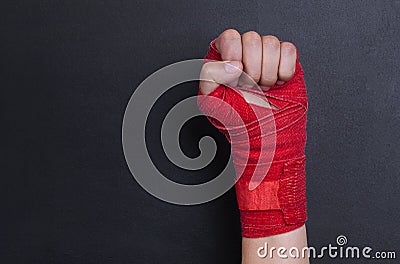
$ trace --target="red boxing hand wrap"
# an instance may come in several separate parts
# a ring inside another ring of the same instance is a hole
[[[279,109],[271,109],[255,105],[250,105],[244,98],[238,89],[220,85],[212,92],[205,96],[199,92],[198,106],[201,111],[207,115],[212,124],[218,128],[227,138],[231,145],[237,180],[235,186],[241,218],[243,237],[255,238],[275,235],[288,232],[304,225],[306,218],[306,195],[305,158],[304,151],[306,140],[306,116],[308,104],[303,72],[300,64],[297,59],[295,73],[293,78],[282,85],[275,85],[267,91],[262,92],[266,99]],[[221,56],[215,46],[214,40],[204,60],[221,61]],[[261,179],[259,183],[256,179]]]

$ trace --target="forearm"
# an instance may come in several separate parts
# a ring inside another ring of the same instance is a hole
[[[243,264],[272,263],[308,263],[308,259],[284,258],[293,246],[299,250],[307,246],[306,234],[304,224],[307,219],[306,206],[306,177],[305,166],[306,158],[304,152],[306,141],[306,121],[308,105],[308,99],[304,79],[304,75],[295,46],[291,43],[281,42],[274,36],[261,36],[254,32],[247,32],[241,36],[236,30],[226,30],[216,40],[212,41],[202,68],[198,105],[200,109],[209,119],[226,137],[231,144],[232,155],[236,173],[235,186],[242,227],[243,245]],[[273,248],[278,255],[261,258],[258,249],[268,245],[267,254]]]
[[[265,264],[284,263],[309,264],[308,254],[304,258],[302,254],[303,248],[307,247],[307,238],[305,225],[295,230],[282,234],[260,238],[242,238],[242,264]]]

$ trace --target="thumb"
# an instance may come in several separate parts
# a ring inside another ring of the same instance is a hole
[[[199,87],[202,94],[206,95],[210,93],[214,90],[220,85],[232,86],[236,86],[239,78],[242,72],[243,66],[240,61],[226,61],[222,62],[218,61],[212,61],[204,64],[201,71],[200,76],[200,82]]]

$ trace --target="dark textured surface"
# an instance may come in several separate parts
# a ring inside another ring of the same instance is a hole
[[[147,194],[132,178],[124,160],[121,144],[121,125],[125,106],[136,86],[148,75],[163,66],[183,59],[200,58],[205,54],[209,42],[226,28],[235,27],[241,32],[256,30],[263,34],[273,34],[297,44],[306,76],[310,100],[307,154],[309,219],[308,224],[309,244],[320,247],[334,242],[338,234],[346,235],[351,245],[369,246],[378,250],[399,250],[399,221],[400,115],[399,76],[400,1],[252,1],[211,3],[206,1],[2,1],[0,5],[0,68],[1,173],[0,263],[240,263],[240,232],[234,192],[229,192],[215,201],[200,206],[184,207],[167,204]],[[174,91],[157,106],[148,125],[157,129],[164,111],[180,99],[196,93],[196,85],[187,85],[184,92]],[[196,155],[198,134],[189,131],[203,131],[218,135],[204,118],[188,125],[182,139],[189,155]],[[157,142],[157,133],[152,133],[155,144],[150,147],[164,171],[173,173],[175,179],[184,181],[191,176],[168,165]],[[312,263],[364,263],[364,261],[323,259]],[[221,160],[229,151],[225,143],[221,141]],[[192,175],[197,182],[202,181],[202,174]],[[219,170],[218,164],[204,178]]]

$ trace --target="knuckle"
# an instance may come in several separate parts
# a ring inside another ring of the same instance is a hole
[[[228,29],[221,33],[221,37],[220,35],[221,40],[231,40],[240,39],[241,37],[239,33],[234,29]]]
[[[263,36],[262,39],[262,43],[265,45],[270,45],[275,47],[279,47],[280,45],[279,39],[277,37],[270,35],[266,36]]]
[[[283,42],[281,45],[283,51],[289,53],[293,52],[296,50],[296,46],[293,43],[289,42]]]
[[[232,29],[228,29],[223,32],[220,36],[219,40],[219,44],[221,55],[223,60],[241,60],[242,55],[242,51],[241,36],[236,30]]]
[[[287,48],[296,49],[296,46],[291,42],[282,42],[282,45],[286,47]]]
[[[250,31],[243,34],[243,38],[246,43],[252,45],[258,45],[260,42],[261,37],[260,36],[257,32],[253,31]]]

